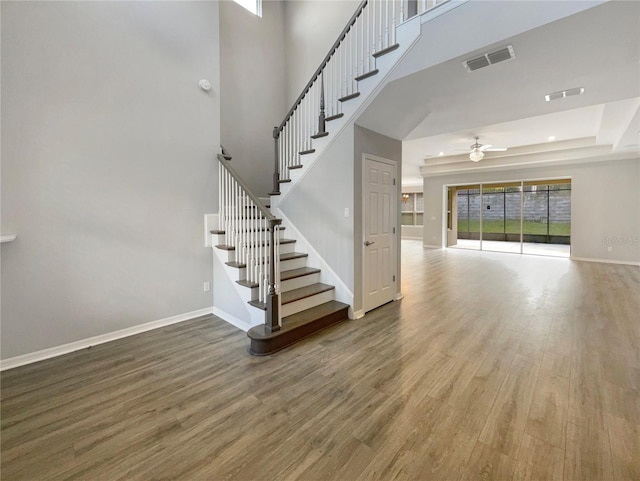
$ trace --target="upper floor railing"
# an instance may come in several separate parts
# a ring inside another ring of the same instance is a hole
[[[358,96],[357,83],[376,73],[375,58],[396,47],[396,29],[399,24],[412,17],[445,2],[447,0],[363,0],[279,126],[274,127],[275,154],[272,196],[279,194],[281,183],[290,181],[289,169],[301,167],[300,156],[314,152],[311,140],[327,136],[326,122],[343,117],[342,104]]]

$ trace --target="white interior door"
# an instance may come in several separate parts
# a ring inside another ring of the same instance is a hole
[[[363,304],[365,312],[373,309],[394,299],[396,291],[396,272],[397,268],[396,243],[397,236],[395,232],[396,222],[397,198],[395,180],[396,167],[394,162],[364,157],[363,189],[364,245],[364,270],[363,274],[364,286]]]

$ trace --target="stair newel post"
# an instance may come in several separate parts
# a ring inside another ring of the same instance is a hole
[[[324,84],[324,72],[321,73],[320,92],[320,111],[318,125],[318,134],[322,134],[326,132],[325,111],[325,107]]]
[[[265,326],[268,333],[280,330],[279,295],[276,290],[276,275],[277,271],[276,264],[278,261],[276,258],[276,236],[277,226],[281,224],[281,219],[269,219],[269,262],[268,285],[268,292],[266,302],[266,311]]]
[[[274,150],[274,163],[273,186],[273,190],[269,195],[279,195],[280,191],[279,186],[280,174],[279,147],[279,131],[278,127],[274,127],[273,132],[273,136],[275,145]]]

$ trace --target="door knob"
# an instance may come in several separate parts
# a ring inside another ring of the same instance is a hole
[[[374,241],[365,241],[364,244],[365,246],[369,246],[375,243]]]

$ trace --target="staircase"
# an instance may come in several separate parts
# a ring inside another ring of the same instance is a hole
[[[211,231],[213,247],[218,261],[224,264],[228,275],[234,282],[240,298],[244,300],[253,314],[251,318],[255,320],[266,319],[248,330],[248,335],[251,340],[250,354],[266,356],[333,324],[348,319],[349,305],[334,299],[334,286],[322,282],[322,273],[320,269],[307,266],[308,254],[296,251],[296,240],[285,237],[286,228],[246,186],[230,164],[231,157],[224,151],[218,157],[220,164],[220,200],[219,229]]]
[[[214,312],[227,320],[233,316],[227,312],[231,308],[241,313],[236,323],[249,326],[247,333],[251,340],[250,353],[256,355],[268,355],[333,324],[348,319],[350,303],[336,301],[336,291],[331,274],[307,263],[308,255],[296,249],[297,239],[284,236],[287,228],[277,214],[284,217],[277,205],[302,174],[303,169],[313,163],[354,116],[409,47],[409,38],[418,38],[419,22],[411,35],[404,37],[406,45],[401,49],[399,26],[406,20],[445,1],[441,0],[363,0],[315,73],[279,126],[272,131],[275,144],[273,184],[270,201],[264,203],[254,195],[232,167],[230,155],[223,150],[217,157],[219,162],[219,226],[211,232],[215,254],[214,273],[218,262],[234,285],[215,288],[220,282],[214,281]],[[246,305],[241,308],[226,301],[235,295]],[[266,204],[274,205],[273,214]],[[227,310],[219,308],[224,304]]]

